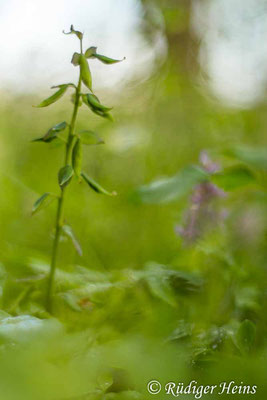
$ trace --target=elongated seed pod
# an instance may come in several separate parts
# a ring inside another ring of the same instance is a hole
[[[51,96],[44,100],[38,105],[35,107],[46,107],[60,99],[64,94],[66,91],[68,87],[68,85],[62,85],[58,91],[57,91]]]
[[[85,85],[92,91],[92,78],[90,70],[89,65],[86,58],[83,54],[80,54],[79,60],[81,75],[82,80]]]
[[[87,93],[89,94],[86,94],[87,99],[89,104],[94,108],[104,112],[110,111],[113,108],[111,107],[107,107],[101,104],[98,98],[93,94]]]
[[[72,155],[72,163],[73,169],[75,173],[79,178],[81,174],[82,160],[82,144],[80,139],[77,139],[77,140],[73,148]]]

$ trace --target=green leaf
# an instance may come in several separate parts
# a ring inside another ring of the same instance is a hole
[[[83,54],[80,54],[79,60],[81,75],[82,80],[86,87],[87,86],[92,92],[92,78],[90,70],[89,65],[86,58]]]
[[[93,94],[89,94],[89,93],[85,95],[84,95],[86,103],[87,101],[88,106],[95,110],[97,110],[105,112],[109,111],[113,108],[107,107],[101,104],[98,98]]]
[[[233,148],[229,149],[225,152],[226,155],[237,159],[241,161],[256,167],[258,168],[267,169],[267,150],[264,148],[255,148],[247,146],[241,145],[243,146],[234,146]]]
[[[123,59],[119,60],[114,59],[107,57],[103,55],[98,54],[94,54],[94,57],[101,61],[102,62],[106,64],[114,64],[122,61],[125,60],[125,56]]]
[[[202,169],[198,167],[194,166],[189,166],[179,172],[176,176],[168,178],[164,178],[153,182],[147,185],[141,186],[134,194],[133,199],[141,201],[142,203],[155,204],[166,203],[177,200],[189,193],[195,185],[208,179],[209,175]]]
[[[37,199],[33,206],[32,211],[32,215],[33,215],[42,209],[53,201],[56,197],[56,196],[48,192],[47,192],[42,195],[42,196]]]
[[[85,57],[88,58],[94,58],[95,55],[97,50],[97,47],[91,46],[93,47],[88,48],[85,52]]]
[[[35,107],[46,107],[52,104],[58,100],[63,96],[66,91],[68,87],[67,83],[66,85],[61,85],[61,86],[58,91],[53,94],[53,95],[48,98],[44,100],[38,105]]]
[[[71,62],[74,66],[78,66],[80,63],[80,54],[76,52],[73,54],[73,56]]]
[[[61,122],[62,123],[57,124],[48,130],[46,134],[43,137],[32,140],[34,142],[42,141],[43,142],[50,142],[55,139],[57,138],[58,133],[64,130],[68,125],[65,121]]]
[[[241,352],[246,354],[247,353],[251,350],[253,345],[255,341],[256,332],[256,328],[254,324],[249,320],[244,320],[240,325],[238,329],[236,334],[235,341],[237,346]]]
[[[105,189],[101,187],[98,183],[91,178],[87,176],[83,171],[81,174],[81,175],[85,181],[94,191],[98,193],[103,194],[110,196],[114,196],[118,194],[115,191],[111,192],[106,191]]]
[[[82,40],[83,36],[82,32],[78,31],[74,29],[73,25],[71,25],[70,28],[70,32],[65,32],[63,29],[63,33],[67,35],[71,34],[75,34],[80,40]]]
[[[63,167],[59,170],[58,177],[58,182],[61,188],[62,188],[70,183],[70,181],[73,175],[73,169],[71,165],[67,165]]]
[[[78,138],[73,148],[72,155],[72,164],[75,174],[79,177],[80,177],[82,164],[82,146],[80,138],[79,140]]]
[[[82,143],[82,144],[89,145],[95,145],[104,144],[104,142],[98,135],[98,134],[92,131],[88,130],[84,130],[79,132],[79,136]]]
[[[76,237],[73,232],[72,228],[68,225],[63,225],[62,229],[65,234],[70,238],[77,252],[81,257],[82,255],[82,249]]]
[[[225,190],[234,190],[238,188],[255,182],[255,176],[248,168],[240,165],[225,169],[223,172],[217,173],[211,176],[211,181],[217,185]]]

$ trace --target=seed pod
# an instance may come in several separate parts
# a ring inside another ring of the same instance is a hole
[[[41,141],[44,142],[49,143],[53,140],[56,139],[58,134],[66,128],[68,124],[64,121],[58,124],[57,124],[48,130],[46,134],[43,137],[32,140],[33,142],[37,142]]]
[[[95,109],[106,112],[111,110],[113,108],[107,107],[101,104],[98,98],[93,94],[88,94],[90,93],[86,94],[86,97],[89,104],[91,106]]]
[[[114,196],[118,194],[115,191],[111,192],[109,192],[102,187],[95,181],[91,178],[87,176],[88,175],[83,172],[82,171],[81,175],[87,184],[96,192],[100,194],[104,194],[110,196]]]
[[[81,73],[81,77],[84,84],[92,91],[92,78],[90,70],[86,57],[82,54],[81,54],[79,58],[80,69]]]
[[[125,60],[125,56],[123,59],[119,60],[110,58],[106,56],[99,54],[97,54],[97,47],[91,46],[93,47],[88,48],[85,53],[85,57],[88,58],[96,58],[102,62],[106,64],[114,64],[122,61]]]
[[[52,201],[56,198],[56,196],[52,194],[47,192],[48,193],[45,193],[35,201],[35,202],[32,209],[32,215],[33,215],[49,204]]]
[[[66,91],[68,87],[68,85],[61,85],[60,89],[51,96],[44,100],[38,105],[35,107],[46,107],[60,99],[64,94]]]
[[[104,118],[108,119],[111,121],[113,121],[112,115],[109,112],[101,110],[102,109],[97,108],[91,104],[88,100],[88,95],[84,95],[86,94],[82,95],[82,100],[92,111],[93,112],[99,116],[103,117]],[[101,105],[99,102],[98,104],[106,109],[110,109],[106,107]],[[89,97],[90,101],[92,98]],[[96,96],[94,97],[98,100]]]
[[[98,54],[94,54],[94,57],[101,61],[102,62],[106,64],[114,64],[122,61],[125,60],[125,56],[123,59],[119,60],[114,59],[107,57],[103,55]]]
[[[62,188],[69,184],[71,179],[73,175],[73,169],[71,165],[67,165],[63,167],[59,170],[58,177],[58,182],[61,188]]]
[[[82,160],[82,146],[80,138],[79,140],[78,138],[73,148],[72,155],[72,165],[75,173],[79,178],[81,174]]]

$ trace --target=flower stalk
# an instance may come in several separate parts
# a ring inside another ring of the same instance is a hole
[[[52,313],[55,277],[57,265],[60,238],[62,234],[67,235],[71,240],[79,254],[83,252],[70,226],[65,225],[64,214],[64,205],[67,187],[70,183],[74,174],[78,178],[79,182],[83,181],[94,191],[99,194],[114,196],[116,192],[110,192],[106,190],[92,178],[87,175],[82,169],[82,145],[96,145],[104,143],[97,133],[85,130],[76,133],[76,122],[79,108],[83,103],[94,113],[100,117],[112,120],[110,113],[111,108],[104,106],[93,92],[92,87],[92,79],[88,59],[97,59],[105,64],[113,64],[121,61],[104,56],[97,53],[97,48],[93,46],[89,48],[83,54],[83,33],[76,31],[71,25],[70,32],[64,34],[73,34],[77,36],[80,42],[80,53],[74,53],[71,61],[74,66],[79,66],[79,77],[77,86],[72,83],[58,85],[52,88],[59,88],[54,94],[40,103],[37,107],[46,107],[57,101],[64,95],[68,88],[75,88],[74,101],[74,105],[70,125],[64,121],[50,128],[44,136],[33,140],[33,142],[40,142],[49,143],[56,139],[63,140],[65,147],[65,153],[64,164],[58,173],[58,181],[60,188],[60,196],[55,196],[54,194],[47,192],[37,199],[33,207],[33,215],[52,201],[57,198],[57,207],[55,225],[55,234],[52,248],[51,261],[45,297],[45,306],[48,312]],[[60,137],[60,135],[68,126],[68,131],[67,140]],[[82,84],[90,91],[86,93],[82,93]]]

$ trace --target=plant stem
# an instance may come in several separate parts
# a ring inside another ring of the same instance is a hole
[[[49,276],[48,281],[46,297],[46,308],[48,312],[52,312],[52,298],[53,288],[56,266],[58,252],[58,248],[63,221],[63,209],[66,189],[66,185],[61,189],[61,193],[58,202],[56,217],[55,230],[55,235],[53,244]],[[71,153],[75,136],[74,137],[74,132],[75,126],[79,105],[81,86],[81,74],[80,72],[78,84],[76,89],[75,102],[71,122],[69,126],[69,130],[68,139],[66,144],[65,161],[65,166],[71,163]]]

